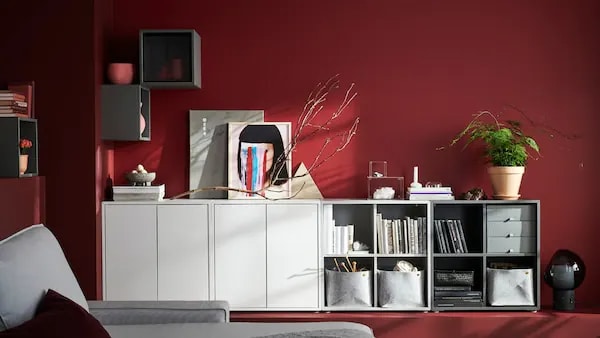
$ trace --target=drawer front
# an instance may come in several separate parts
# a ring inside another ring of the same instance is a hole
[[[487,205],[487,221],[500,221],[504,222],[511,221],[536,221],[535,205]]]
[[[495,221],[487,223],[487,237],[511,237],[532,236],[536,235],[536,221],[512,221],[504,222]]]
[[[536,245],[535,237],[512,237],[508,238],[498,237],[488,237],[487,242],[487,253],[535,253]]]

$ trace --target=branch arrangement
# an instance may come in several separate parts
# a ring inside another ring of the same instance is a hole
[[[324,141],[312,162],[307,167],[306,173],[295,176],[291,174],[288,180],[292,180],[308,175],[347,147],[356,133],[359,122],[358,116],[349,127],[338,132],[333,132],[337,126],[338,119],[358,94],[354,90],[354,82],[349,86],[342,101],[332,113],[320,123],[317,118],[321,116],[327,99],[333,91],[339,88],[339,74],[333,76],[323,83],[319,83],[309,95],[298,118],[296,129],[283,153],[276,159],[274,159],[273,168],[279,168],[270,173],[270,182],[274,182],[279,177],[284,167],[276,164],[287,163],[299,144],[306,140],[322,134],[326,134]],[[285,188],[271,185],[258,190],[247,190],[224,186],[205,187],[187,191],[170,198],[175,199],[204,191],[233,191],[260,196],[268,200],[290,199],[296,196],[302,189],[303,185],[289,197],[272,198],[265,195],[267,190],[279,189],[283,192]]]

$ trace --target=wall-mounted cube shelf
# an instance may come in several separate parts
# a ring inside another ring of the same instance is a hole
[[[140,30],[140,84],[152,89],[159,88],[200,88],[201,84],[200,78],[200,38],[197,31],[191,30]]]
[[[102,140],[128,141],[150,141],[151,137],[151,124],[150,93],[149,89],[139,85],[102,85],[102,93],[101,97],[102,107]]]
[[[16,117],[0,117],[0,177],[26,177],[38,175],[38,142],[37,121],[36,119]],[[28,158],[27,168],[24,174],[19,174],[19,156],[20,154],[19,143],[22,138],[32,141],[32,147],[27,150]]]

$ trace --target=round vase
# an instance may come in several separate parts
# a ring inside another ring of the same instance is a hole
[[[146,122],[144,117],[143,114],[140,113],[140,135],[142,135],[146,127]]]
[[[19,155],[19,174],[22,175],[26,172],[28,165],[28,155],[26,154],[23,154]]]
[[[133,80],[133,76],[134,72],[133,64],[129,63],[110,63],[108,67],[108,77],[110,81],[114,84],[131,84]]]

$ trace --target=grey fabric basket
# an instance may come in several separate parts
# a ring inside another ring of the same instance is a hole
[[[372,282],[372,271],[346,272],[342,272],[326,270],[326,296],[327,306],[372,306],[373,301]]]
[[[378,305],[381,307],[401,307],[409,308],[425,306],[425,296],[424,292],[425,278],[425,273],[422,271],[412,272],[390,271],[378,270]]]
[[[487,293],[488,301],[491,306],[531,306],[535,305],[534,300],[533,275],[533,269],[497,269],[487,268]]]

